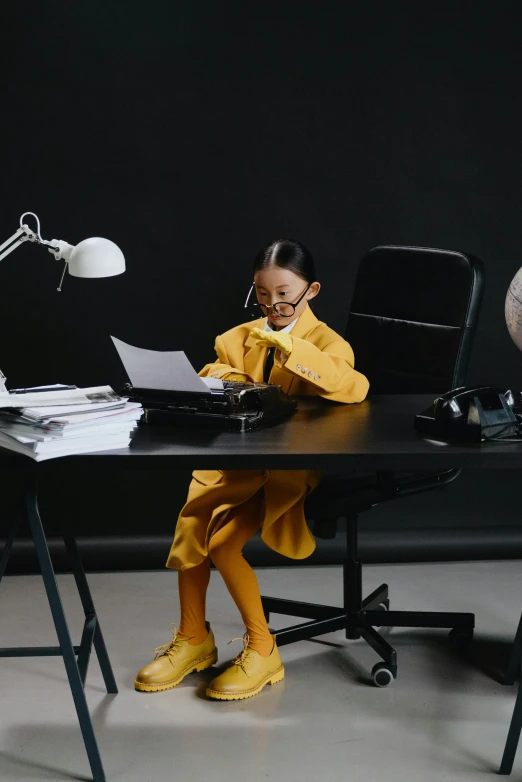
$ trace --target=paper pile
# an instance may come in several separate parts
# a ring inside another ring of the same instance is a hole
[[[133,431],[143,412],[141,405],[120,397],[108,386],[79,389],[55,390],[42,392],[37,389],[28,389],[23,393],[0,394],[0,447],[24,454],[38,461],[61,456],[124,448],[129,445]]]

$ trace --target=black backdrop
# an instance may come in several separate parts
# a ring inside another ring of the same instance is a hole
[[[11,386],[59,382],[120,385],[125,379],[108,335],[148,348],[184,350],[197,368],[211,358],[214,335],[241,321],[253,257],[262,245],[282,235],[301,239],[314,254],[323,288],[316,311],[333,327],[342,332],[358,260],[368,247],[381,243],[416,244],[469,251],[485,260],[488,288],[468,379],[522,389],[522,358],[507,334],[502,310],[506,288],[522,262],[521,9],[519,2],[358,3],[283,2],[119,2],[47,0],[34,3],[4,4],[0,12],[2,35],[2,151],[0,243],[16,230],[21,212],[35,210],[42,222],[42,236],[76,242],[93,234],[112,238],[124,251],[128,269],[124,276],[103,280],[66,279],[62,294],[55,291],[61,270],[45,250],[26,243],[1,263],[0,364]],[[71,513],[71,504],[82,498],[78,521],[82,534],[169,534],[186,486],[186,473],[173,482],[154,474],[141,481],[105,477],[97,486],[50,486],[45,501],[51,519]],[[515,475],[466,477],[439,500],[439,516],[419,514],[420,507],[407,502],[365,523],[396,526],[517,525],[521,516]]]

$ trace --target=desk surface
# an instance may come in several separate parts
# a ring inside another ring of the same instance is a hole
[[[310,469],[319,468],[335,471],[355,469],[393,469],[418,470],[453,467],[492,469],[522,469],[522,443],[447,444],[429,440],[416,433],[413,427],[414,414],[429,407],[433,399],[432,395],[373,396],[362,404],[346,405],[331,404],[316,398],[299,398],[297,411],[291,418],[276,426],[249,433],[216,433],[162,426],[140,426],[129,449],[49,460],[37,464],[27,457],[15,455],[0,449],[0,468],[18,468],[36,465],[39,472],[51,470],[130,469]]]

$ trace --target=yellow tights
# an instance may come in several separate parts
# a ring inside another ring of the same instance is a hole
[[[197,645],[203,642],[208,634],[205,625],[205,608],[206,594],[210,577],[210,557],[220,573],[241,615],[249,637],[249,646],[264,656],[269,656],[274,645],[264,615],[258,583],[254,571],[241,554],[244,545],[260,527],[261,507],[262,499],[259,492],[246,502],[230,511],[225,524],[212,535],[209,544],[209,556],[198,566],[179,571],[179,591],[181,615],[179,632],[189,638],[191,644]]]

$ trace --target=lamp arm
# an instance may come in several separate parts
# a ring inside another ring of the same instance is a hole
[[[27,241],[35,242],[48,247],[50,252],[54,255],[57,260],[64,258],[72,252],[72,246],[65,242],[57,242],[54,240],[50,242],[43,240],[40,234],[40,222],[37,216],[31,212],[25,212],[20,219],[20,228],[8,239],[0,246],[0,261],[17,248],[21,244]],[[37,231],[35,232],[22,222],[25,215],[32,215],[35,219],[37,223]],[[56,244],[62,245],[57,248]]]
[[[0,261],[17,248],[21,243],[28,241],[36,241],[37,236],[30,231],[27,226],[23,226],[1,245],[0,246]]]

